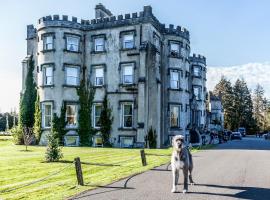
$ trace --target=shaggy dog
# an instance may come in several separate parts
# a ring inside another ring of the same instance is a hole
[[[184,186],[183,193],[186,193],[188,189],[188,172],[190,173],[189,177],[190,183],[191,185],[195,185],[194,184],[192,177],[192,173],[193,165],[192,156],[187,146],[185,145],[184,138],[182,135],[178,135],[173,137],[172,141],[173,151],[171,159],[171,163],[173,179],[173,183],[172,192],[176,192],[176,188],[178,181],[180,170],[184,171],[183,172],[184,178]]]

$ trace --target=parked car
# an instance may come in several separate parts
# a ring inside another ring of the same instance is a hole
[[[236,139],[237,139],[241,140],[242,138],[242,134],[239,132],[232,132],[231,137],[230,136],[231,140]]]
[[[238,132],[240,132],[243,138],[244,137],[246,136],[246,128],[242,127],[239,127],[238,130]]]
[[[263,138],[267,140],[270,140],[270,133],[265,133],[267,134],[263,134]]]

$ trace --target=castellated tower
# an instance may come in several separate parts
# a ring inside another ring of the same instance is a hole
[[[92,122],[94,128],[98,131],[100,127],[99,121],[103,98],[107,94],[114,118],[110,141],[114,147],[141,147],[146,145],[145,136],[151,127],[156,131],[158,147],[169,146],[172,136],[180,134],[184,135],[189,143],[191,125],[204,128],[205,96],[205,81],[206,65],[205,58],[201,56],[190,56],[190,38],[188,30],[182,27],[171,25],[167,27],[154,16],[151,6],[145,6],[141,12],[115,16],[102,4],[98,4],[95,8],[95,18],[91,20],[79,20],[75,17],[54,15],[40,18],[36,26],[31,25],[27,26],[27,55],[23,62],[23,75],[22,92],[24,92],[24,83],[30,57],[32,54],[35,61],[35,80],[37,84],[41,102],[42,114],[42,135],[40,144],[46,144],[46,135],[50,133],[51,123],[53,112],[59,116],[62,105],[66,106],[67,134],[64,139],[66,145],[79,145],[79,140],[77,132],[80,107],[76,90],[82,77],[83,68],[86,70],[86,77],[96,89],[93,107]],[[195,98],[193,94],[201,95]]]

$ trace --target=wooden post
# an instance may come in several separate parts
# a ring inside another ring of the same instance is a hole
[[[147,165],[145,153],[143,149],[141,150],[140,151],[142,163],[143,166],[146,166]]]
[[[75,163],[76,174],[77,178],[78,184],[79,185],[83,186],[84,184],[82,171],[80,159],[79,157],[78,157],[74,159]]]

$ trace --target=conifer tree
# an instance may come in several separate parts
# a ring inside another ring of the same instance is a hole
[[[35,137],[37,145],[38,144],[40,140],[42,131],[41,130],[42,126],[41,125],[42,121],[41,119],[42,115],[40,105],[40,98],[37,92],[37,95],[35,105],[35,111],[34,116],[35,120],[33,130]]]
[[[263,130],[264,124],[264,111],[265,103],[264,94],[264,90],[262,86],[258,84],[254,90],[253,97],[253,115],[257,125],[257,131]]]

